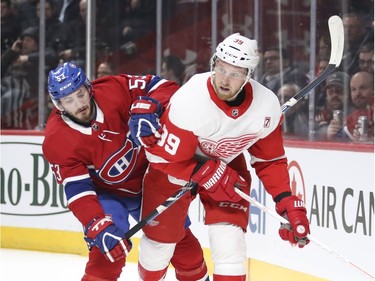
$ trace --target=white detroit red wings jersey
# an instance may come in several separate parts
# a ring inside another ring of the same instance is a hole
[[[158,100],[165,105],[174,91],[178,88],[177,84],[150,75],[140,76],[119,75],[117,76],[106,76],[92,82],[93,93],[96,109],[96,117],[89,127],[82,126],[72,121],[65,116],[60,114],[54,109],[48,120],[45,132],[45,139],[43,143],[43,154],[50,164],[58,183],[63,184],[69,208],[82,199],[91,196],[96,196],[96,189],[104,189],[122,196],[134,196],[140,194],[143,176],[148,164],[143,148],[137,147],[130,138],[128,123],[130,106],[137,97],[148,95]],[[75,213],[83,224],[92,219],[82,212],[80,207]],[[89,202],[85,207],[96,207]],[[154,91],[158,89],[163,89],[163,91]]]
[[[252,157],[252,163],[259,177],[263,177],[265,186],[269,192],[275,196],[285,191],[290,191],[289,178],[286,167],[286,158],[284,154],[283,142],[280,125],[282,117],[279,101],[274,93],[254,80],[250,80],[244,87],[246,94],[243,102],[237,106],[231,106],[217,97],[210,80],[210,73],[196,74],[172,96],[168,110],[162,115],[163,131],[163,136],[156,146],[147,149],[147,157],[157,169],[166,171],[172,176],[178,179],[189,180],[196,164],[194,156],[198,155],[208,158],[221,159],[228,164],[239,155],[248,150]]]

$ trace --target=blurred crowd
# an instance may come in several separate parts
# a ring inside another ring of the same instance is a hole
[[[35,129],[38,125],[38,81],[39,49],[43,47],[46,74],[58,65],[68,61],[73,61],[81,67],[85,67],[86,51],[86,32],[87,0],[45,0],[45,46],[39,46],[39,30],[40,2],[35,0],[1,0],[1,129]],[[311,100],[307,96],[285,113],[283,127],[285,138],[348,142],[374,142],[374,45],[373,14],[364,14],[363,10],[352,9],[341,15],[344,24],[345,42],[343,61],[339,68],[314,90],[313,110],[314,116],[311,116]],[[129,58],[136,55],[146,44],[150,45],[150,41],[143,42],[144,38],[152,38],[155,44],[156,0],[97,0],[95,10],[96,19],[94,44],[96,60],[96,77],[115,74],[123,71],[116,62],[119,52]],[[316,69],[314,73],[292,55],[288,49],[280,46],[260,46],[261,56],[258,73],[254,78],[274,92],[283,104],[319,75],[327,67],[330,56],[330,35],[323,33],[317,38]],[[164,49],[160,76],[173,80],[182,85],[196,72],[209,71],[210,40],[206,38],[207,44],[205,63],[197,64],[196,55],[186,51],[185,58]],[[173,11],[170,7],[176,8],[176,3],[197,2],[195,1],[169,1],[163,1],[163,22],[172,19]],[[155,72],[155,66],[149,66],[147,73]]]

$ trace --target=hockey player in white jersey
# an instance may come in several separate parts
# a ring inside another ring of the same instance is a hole
[[[163,129],[161,137],[156,130],[153,136],[146,135],[139,129],[138,124],[130,122],[130,128],[133,136],[140,144],[145,145],[150,165],[144,180],[142,212],[144,217],[189,181],[197,183],[199,196],[206,210],[205,222],[208,226],[210,247],[214,264],[214,281],[246,281],[245,263],[246,259],[245,233],[249,216],[249,203],[235,192],[236,187],[249,195],[251,181],[244,155],[245,150],[251,154],[251,165],[276,204],[276,211],[289,220],[290,224],[281,226],[279,232],[282,239],[303,248],[310,241],[306,238],[310,231],[305,207],[301,199],[291,193],[287,161],[284,151],[281,126],[282,118],[279,102],[275,94],[251,78],[253,72],[259,61],[257,42],[235,33],[228,37],[217,46],[216,51],[211,60],[211,71],[195,75],[173,95],[167,108],[160,119]],[[139,272],[142,280],[159,280],[164,275],[174,251],[176,243],[183,237],[184,223],[190,203],[195,197],[193,193],[183,197],[143,229],[144,233],[140,243]],[[143,119],[147,123],[147,115]]]

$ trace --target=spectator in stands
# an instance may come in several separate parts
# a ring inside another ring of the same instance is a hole
[[[316,107],[320,107],[324,106],[325,100],[325,85],[326,81],[323,81],[322,83],[317,86],[314,90],[315,94],[315,105]],[[319,55],[315,77],[317,77],[325,70],[329,63],[329,54],[324,53],[320,53]]]
[[[58,14],[58,18],[61,23],[67,23],[73,21],[78,20],[80,16],[79,8],[80,4],[80,0],[62,0],[64,1],[58,0],[60,1],[55,1],[56,5],[56,13]]]
[[[22,1],[12,1],[13,3],[13,7],[14,7],[19,19],[21,27],[21,31],[31,26],[35,26],[37,23],[36,12],[36,8],[37,0],[26,0]]]
[[[185,66],[179,57],[170,55],[168,55],[163,58],[161,70],[161,77],[170,80],[174,81],[180,85],[182,85],[183,78],[185,69]]]
[[[64,62],[69,61],[73,61],[80,67],[84,67],[86,56],[86,27],[87,5],[87,0],[80,0],[79,5],[79,10],[80,18],[76,20],[73,20],[66,24],[64,32],[66,34],[65,47],[59,54],[60,59]],[[96,36],[94,41],[96,56],[97,61],[105,61],[107,58],[107,51],[108,44]]]
[[[59,20],[55,12],[54,5],[54,0],[45,0],[45,33],[46,45],[51,47],[57,52],[63,48],[64,41],[66,40],[65,37],[62,24]],[[37,4],[36,13],[39,22],[40,12],[40,1]]]
[[[336,72],[327,77],[326,81],[325,94],[326,100],[325,104],[322,109],[318,109],[315,118],[315,131],[317,139],[326,140],[327,138],[327,129],[328,125],[333,118],[333,111],[337,110],[341,110],[344,115],[344,111],[349,112],[351,111],[348,105],[349,95],[349,84],[350,76],[343,72]],[[345,110],[345,107],[349,108],[349,109]]]
[[[345,72],[351,75],[359,70],[358,61],[358,56],[361,46],[373,40],[373,30],[366,30],[366,24],[364,21],[364,16],[358,13],[353,12],[345,14],[342,18],[344,27],[345,35],[345,39],[343,59],[341,66]]]
[[[2,128],[34,129],[37,124],[38,86],[39,74],[38,70],[39,60],[39,27],[30,27],[22,32],[21,38],[15,41],[10,49],[5,52],[1,60],[1,78]],[[47,47],[45,50],[45,59],[46,67],[45,71],[47,72],[57,65],[57,56],[53,49]]]
[[[66,48],[59,53],[59,57],[65,62],[66,61],[74,60],[78,66],[83,67],[85,59],[86,33],[86,26],[87,4],[87,0],[79,0],[79,12],[80,18],[72,20],[68,23],[64,25],[65,29],[65,34],[67,35],[66,40]]]
[[[318,53],[317,57],[329,57],[330,51],[330,36],[328,32],[322,32],[324,33],[320,35],[318,42]]]
[[[359,62],[359,67],[360,71],[363,71],[368,72],[372,74],[374,74],[374,53],[373,44],[368,43],[368,44],[363,45],[360,49],[359,58],[358,64]]]
[[[7,49],[11,47],[13,43],[20,35],[21,31],[21,27],[20,22],[18,17],[13,11],[11,7],[11,1],[9,0],[1,0],[1,53],[3,54]]]
[[[156,20],[156,0],[126,0],[124,7],[121,26],[121,33],[122,49],[126,49],[129,42],[133,42],[151,32],[155,30]]]
[[[107,62],[103,62],[98,65],[96,74],[96,78],[98,78],[109,75],[113,75],[115,74],[113,65],[111,63]]]
[[[358,130],[358,120],[359,116],[366,116],[368,119],[368,138],[362,140],[374,142],[374,78],[371,73],[362,71],[353,75],[350,81],[351,99],[356,109],[346,118],[346,124],[342,129],[336,120],[331,120],[327,130],[327,140],[339,140],[343,141],[347,140],[356,141],[360,141],[361,136]]]
[[[316,76],[319,76],[327,67],[329,63],[329,56],[320,56],[319,61],[318,59],[318,64],[317,69]]]
[[[265,86],[270,89],[276,94],[281,85],[288,83],[294,83],[301,87],[301,88],[308,84],[309,80],[308,77],[299,70],[293,66],[286,50],[284,49],[278,50],[280,49],[276,47],[272,47],[265,50],[263,56],[263,69],[264,73],[259,82]],[[283,67],[280,70],[280,64]],[[282,62],[279,61],[282,60]]]
[[[284,116],[284,120],[282,125],[284,137],[287,138],[307,139],[309,131],[308,120],[308,98],[303,98],[296,104],[287,111]],[[289,83],[283,85],[278,91],[277,95],[279,99],[281,105],[282,105],[291,98],[298,93],[301,89],[297,84],[293,83]]]

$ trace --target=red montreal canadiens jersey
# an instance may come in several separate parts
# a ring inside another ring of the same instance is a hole
[[[227,103],[217,98],[210,80],[210,73],[196,74],[174,94],[166,111],[163,115],[161,120],[164,125],[162,138],[157,145],[146,149],[147,157],[155,168],[166,171],[173,178],[185,180],[189,180],[196,163],[194,156],[199,155],[208,158],[220,159],[228,163],[245,151],[249,151],[251,156],[251,163],[268,191],[274,197],[285,191],[290,192],[289,179],[286,159],[284,152],[281,125],[282,115],[279,102],[275,94],[257,82],[251,79],[245,86],[245,100],[238,106],[231,106]]]
[[[95,195],[96,188],[103,188],[124,196],[133,196],[140,193],[143,175],[148,165],[143,148],[135,146],[130,138],[128,123],[130,106],[136,97],[148,95],[158,100],[164,105],[168,102],[171,94],[178,88],[177,84],[164,80],[160,80],[150,89],[150,82],[154,83],[155,79],[153,75],[141,76],[119,75],[117,76],[105,76],[92,82],[93,94],[97,115],[90,127],[85,127],[73,122],[65,116],[60,114],[54,109],[48,120],[45,132],[45,139],[43,145],[43,154],[50,164],[58,183],[63,184],[69,205],[79,199],[91,195]],[[154,91],[157,89],[164,89],[161,91]],[[82,218],[81,222],[86,220]]]

